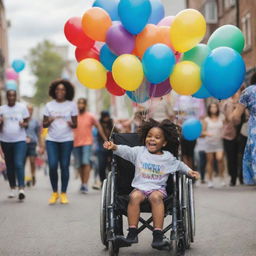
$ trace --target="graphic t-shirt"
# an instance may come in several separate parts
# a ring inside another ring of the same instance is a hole
[[[46,140],[52,141],[59,142],[73,141],[73,133],[72,128],[68,125],[68,121],[72,121],[71,117],[73,116],[77,116],[78,113],[76,104],[75,103],[71,101],[67,101],[63,102],[60,103],[55,100],[52,101],[47,103],[45,108],[44,115],[48,117],[54,117],[55,119],[51,124],[48,129],[48,134],[46,138]]]
[[[26,139],[26,133],[25,128],[20,127],[20,122],[29,117],[29,113],[26,106],[21,103],[17,102],[16,103],[15,105],[11,107],[7,105],[4,105],[0,107],[0,114],[3,118],[3,128],[1,132],[0,133],[0,139],[1,141],[10,143],[14,142],[25,141]]]
[[[134,178],[132,182],[132,187],[141,190],[145,191],[154,190],[165,189],[169,174],[178,171],[182,173],[187,174],[190,168],[182,162],[175,158],[171,153],[167,151],[163,151],[163,155],[151,154],[145,146],[131,147],[124,145],[118,145],[117,150],[113,152],[124,159],[129,161],[135,165],[135,174]]]
[[[79,113],[77,122],[78,124],[76,129],[74,129],[74,147],[76,147],[88,145],[92,145],[93,143],[93,137],[92,130],[93,126],[97,123],[97,121],[94,116],[91,113],[87,112],[82,113],[84,114],[80,114]]]

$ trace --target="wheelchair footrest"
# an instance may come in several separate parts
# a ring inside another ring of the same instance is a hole
[[[125,238],[124,236],[116,236],[115,240],[114,238],[115,243],[118,248],[125,247],[130,247],[131,245],[131,243],[128,243]]]

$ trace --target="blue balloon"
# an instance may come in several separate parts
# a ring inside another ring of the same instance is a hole
[[[202,125],[200,121],[198,119],[194,118],[189,118],[183,123],[182,128],[182,134],[185,139],[191,141],[196,140],[201,135],[202,131]]]
[[[151,15],[149,18],[148,23],[153,24],[158,24],[160,20],[162,20],[165,16],[165,10],[163,5],[161,1],[162,0],[150,0],[152,10]]]
[[[140,104],[145,102],[150,99],[149,95],[136,93],[136,91],[126,91],[126,95],[134,102]]]
[[[18,73],[22,71],[25,67],[25,63],[24,61],[20,59],[17,59],[13,61],[12,64],[12,68]]]
[[[114,21],[120,20],[118,13],[118,8],[119,0],[95,0],[94,4],[93,2],[93,7],[99,7],[105,10],[110,16],[113,22]]]
[[[120,19],[124,27],[132,34],[139,34],[144,28],[147,24],[150,16],[151,14],[151,5],[149,0],[120,0],[119,6],[118,7],[118,11]]]
[[[240,87],[244,80],[246,71],[246,67],[244,61],[239,53],[231,48],[227,47],[219,47],[214,49],[206,59],[202,67],[201,76],[204,85],[211,95],[219,100],[228,98],[235,94]]]
[[[203,84],[200,89],[194,94],[192,96],[196,98],[203,99],[210,97],[211,97],[211,95],[205,87]]]
[[[17,82],[14,80],[7,80],[6,84],[5,85],[6,91],[12,90],[17,91]]]
[[[112,66],[114,62],[118,56],[117,56],[113,53],[112,53],[106,43],[105,46],[104,44],[100,51],[100,60],[103,65],[106,69],[110,71],[112,70]]]
[[[173,70],[175,63],[175,57],[172,51],[167,45],[158,43],[154,45],[147,49],[143,56],[142,61],[145,76],[146,76],[147,80],[154,84],[156,84],[160,83],[164,81],[169,77]]]

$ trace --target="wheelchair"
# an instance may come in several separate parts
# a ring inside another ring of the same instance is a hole
[[[109,256],[115,256],[119,255],[120,244],[118,242],[119,236],[124,236],[123,229],[123,216],[127,216],[127,208],[129,200],[129,195],[132,190],[131,183],[134,176],[135,168],[133,164],[117,156],[113,155],[111,169],[103,183],[101,200],[100,215],[100,232],[102,244],[109,250]],[[165,218],[169,216],[171,221],[163,230],[169,245],[167,249],[169,255],[175,256],[185,252],[185,250],[190,248],[190,244],[194,242],[195,230],[195,212],[194,205],[193,184],[192,179],[183,174],[175,173],[169,176],[166,189],[168,196],[164,199],[165,211]],[[115,144],[120,144],[127,145],[132,147],[140,145],[139,135],[134,133],[118,134],[113,134],[112,139]],[[146,220],[140,217],[139,221],[141,225],[138,228],[138,233],[142,232],[146,228],[153,231],[153,227],[151,224],[153,220],[152,216]],[[150,205],[147,199],[141,205],[141,213],[151,213]]]

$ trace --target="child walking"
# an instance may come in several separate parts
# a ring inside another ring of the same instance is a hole
[[[166,187],[169,174],[178,171],[192,177],[198,178],[199,174],[177,159],[179,143],[179,133],[176,125],[169,120],[165,120],[160,123],[152,119],[143,123],[140,129],[141,140],[144,146],[131,147],[124,145],[116,145],[111,141],[104,142],[104,149],[113,150],[115,154],[131,162],[135,165],[135,175],[132,183],[133,191],[131,192],[128,207],[128,217],[129,231],[127,236],[124,241],[129,244],[138,243],[138,234],[137,229],[140,213],[140,204],[146,199],[148,199],[151,205],[154,226],[152,247],[156,249],[160,249],[167,244],[164,240],[164,235],[162,231],[164,220],[164,204],[163,199],[167,196]]]

